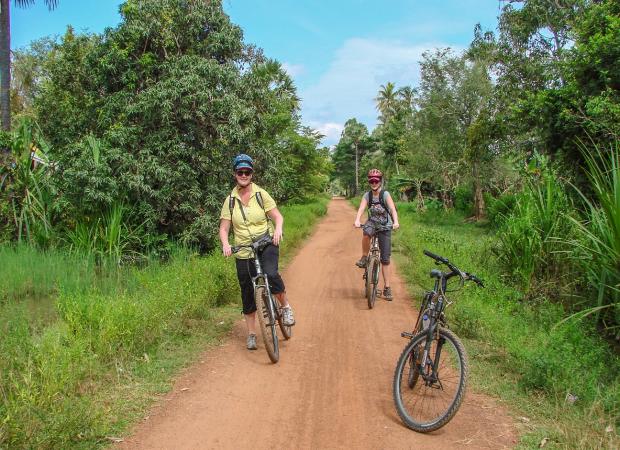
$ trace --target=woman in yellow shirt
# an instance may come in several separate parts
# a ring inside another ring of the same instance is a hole
[[[247,155],[241,154],[234,158],[233,167],[236,185],[224,202],[220,216],[219,237],[221,241],[223,254],[228,257],[233,253],[228,238],[232,223],[235,245],[246,245],[268,233],[272,236],[272,244],[267,245],[259,255],[263,270],[268,276],[271,291],[283,307],[283,323],[289,327],[295,324],[294,316],[286,295],[284,283],[278,271],[279,245],[282,238],[283,218],[271,196],[263,189],[252,182],[253,170],[253,160]],[[247,346],[248,350],[256,350],[256,307],[253,290],[252,277],[256,275],[255,267],[250,260],[252,256],[249,249],[244,249],[235,254],[237,274],[241,290],[244,316],[248,333]],[[268,218],[274,223],[276,227],[271,227]]]

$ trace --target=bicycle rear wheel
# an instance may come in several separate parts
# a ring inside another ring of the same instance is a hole
[[[274,363],[277,363],[279,359],[279,352],[278,339],[276,327],[276,322],[268,303],[270,301],[267,296],[268,295],[265,286],[257,286],[255,290],[255,299],[258,319],[264,344],[270,360]]]
[[[397,411],[402,421],[408,428],[420,432],[429,432],[437,430],[447,424],[457,412],[462,402],[465,393],[468,374],[468,360],[464,347],[456,335],[449,330],[441,328],[438,335],[434,332],[425,368],[418,367],[422,362],[418,352],[424,349],[427,337],[426,333],[421,333],[413,337],[402,352],[396,366],[393,383],[393,397]],[[412,370],[417,370],[418,374],[414,375],[416,382],[410,383]],[[436,365],[436,371],[433,371],[433,365]]]
[[[374,306],[377,294],[378,279],[379,265],[379,260],[375,257],[371,257],[368,263],[367,282],[367,294],[368,308],[372,309]]]

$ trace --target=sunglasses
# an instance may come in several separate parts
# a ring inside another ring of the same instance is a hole
[[[248,170],[238,170],[235,172],[237,176],[251,176],[253,172],[254,171]]]
[[[369,183],[372,184],[380,183],[381,181],[381,179],[379,178],[372,178],[368,179]]]

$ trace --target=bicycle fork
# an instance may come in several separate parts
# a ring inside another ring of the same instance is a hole
[[[252,278],[255,292],[258,286],[264,286],[265,290],[266,300],[264,303],[267,310],[259,312],[264,315],[267,320],[269,326],[273,326],[275,324],[277,312],[276,311],[277,308],[275,304],[271,293],[267,275],[263,273],[262,268],[258,259],[259,258],[255,258],[256,276]]]
[[[427,337],[425,342],[423,354],[418,369],[424,380],[426,386],[443,390],[443,386],[438,376],[438,368],[442,349],[445,339],[441,336],[437,341],[437,347],[433,357],[431,357],[430,352],[433,340],[433,333],[439,333],[439,324],[435,321],[432,318],[427,331]],[[430,373],[427,372],[426,368],[430,369]]]

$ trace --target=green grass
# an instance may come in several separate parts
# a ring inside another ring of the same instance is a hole
[[[108,292],[116,290],[120,287],[119,282],[121,274],[116,270],[105,270],[96,266],[93,258],[69,254],[65,251],[53,249],[42,251],[28,245],[0,245],[0,302],[28,298],[47,298],[58,295],[60,285],[65,289],[73,292],[89,290],[94,288]]]
[[[544,448],[617,448],[620,444],[617,434],[620,406],[620,360],[598,336],[591,334],[588,324],[572,321],[559,324],[565,314],[561,306],[541,298],[523,302],[524,294],[504,277],[491,250],[496,241],[484,227],[464,223],[462,215],[439,212],[417,215],[410,204],[399,205],[401,230],[395,234],[394,244],[400,268],[416,298],[420,298],[423,288],[433,287],[427,273],[434,267],[431,260],[421,253],[424,248],[448,258],[464,270],[475,273],[485,281],[487,287],[482,290],[471,284],[452,296],[456,300],[449,310],[448,317],[450,325],[464,341],[472,364],[472,382],[475,388],[501,398],[509,404],[517,417],[527,417],[531,421],[521,424],[523,435],[519,445],[523,448],[537,448],[544,437],[550,438]],[[574,403],[565,402],[568,394],[578,397]]]
[[[239,316],[240,302],[233,260],[215,254],[203,258],[186,252],[177,253],[167,264],[152,264],[141,270],[134,269],[117,276],[117,282],[99,280],[95,268],[59,252],[38,253],[21,247],[12,255],[15,272],[6,269],[12,278],[2,288],[3,304],[0,319],[0,448],[91,448],[109,444],[105,437],[121,434],[142,415],[155,396],[170,389],[172,378],[179,368],[189,364],[205,346],[221,338]],[[303,205],[284,207],[286,244],[281,252],[288,258],[326,209],[327,199]],[[34,297],[50,300],[57,310],[56,319],[35,327],[25,301]],[[29,270],[19,268],[19,261],[32,266]],[[63,266],[64,272],[55,270],[55,265]],[[38,256],[40,267],[34,267]]]

